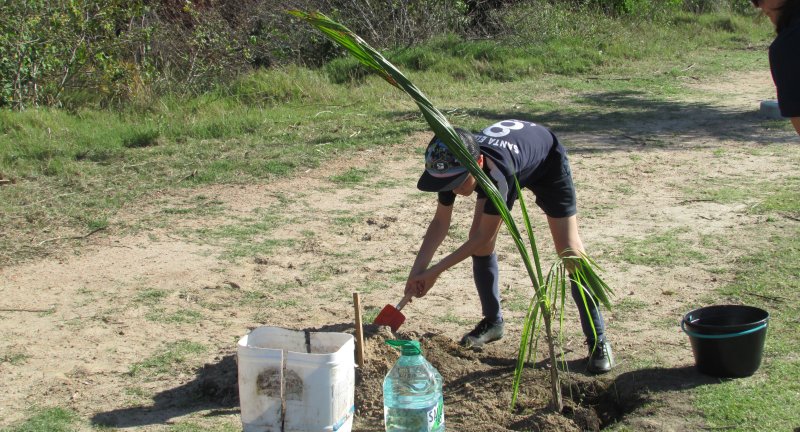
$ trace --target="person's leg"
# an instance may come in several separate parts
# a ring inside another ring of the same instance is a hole
[[[582,242],[578,232],[577,218],[576,214],[571,216],[563,217],[558,218],[547,216],[548,223],[550,230],[556,249],[560,256],[573,256],[580,252],[584,251]]]
[[[496,232],[489,242],[476,250],[472,258],[473,262],[473,276],[475,285],[479,295],[484,318],[493,322],[502,322],[501,302],[499,288],[499,273],[496,253],[494,252],[497,236]],[[476,202],[475,211],[472,224],[469,235],[472,237],[480,224],[483,217],[483,211],[485,199],[481,199]]]
[[[584,288],[582,297],[580,288],[576,282],[572,280],[571,287],[571,293],[578,309],[583,332],[587,340],[592,343],[596,340],[602,340],[604,336],[604,322],[597,300]],[[582,242],[578,232],[577,217],[574,215],[562,218],[556,218],[548,216],[548,222],[554,243],[559,256],[576,256],[584,251]]]
[[[496,253],[492,252],[489,256],[472,256],[474,281],[479,295],[482,309],[483,319],[468,333],[461,338],[461,344],[468,347],[481,347],[485,344],[503,338],[504,324],[501,309],[499,287],[499,273]]]
[[[613,356],[610,345],[606,339],[604,319],[600,311],[597,299],[584,288],[582,297],[581,290],[577,283],[571,280],[572,296],[578,309],[582,330],[589,346],[589,359],[588,370],[593,373],[602,373],[607,372],[613,367]],[[578,233],[577,217],[574,215],[562,218],[556,218],[548,216],[548,222],[555,246],[560,256],[576,256],[584,251],[582,242]]]
[[[461,343],[466,346],[475,347],[481,347],[486,343],[498,340],[503,336],[504,328],[499,287],[499,272],[497,256],[494,250],[497,232],[488,243],[477,249],[472,257],[473,265],[473,275],[475,286],[478,292],[482,310],[483,318],[476,327],[462,338]],[[483,205],[480,201],[477,205],[470,234],[473,235],[476,228],[481,222]]]
[[[474,281],[479,295],[484,318],[493,322],[498,323],[503,321],[500,302],[499,281],[499,272],[496,252],[486,256],[472,256]]]
[[[590,345],[594,345],[595,341],[605,341],[605,329],[604,320],[596,298],[585,288],[581,289],[577,283],[573,279],[571,282],[571,293],[578,310],[582,329],[587,341]],[[583,290],[583,296],[580,294]]]

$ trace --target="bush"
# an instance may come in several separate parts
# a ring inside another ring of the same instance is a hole
[[[142,17],[146,9],[142,0],[89,0],[79,1],[56,0],[47,2],[34,1],[4,2],[3,12],[0,16],[0,106],[11,106],[19,109],[34,105],[59,105],[65,94],[87,90],[98,95],[100,100],[111,101],[127,98],[140,89],[141,75],[146,69],[137,64],[137,55],[146,40],[146,34],[128,25]]]
[[[683,6],[685,10],[695,13],[724,12],[747,13],[752,12],[754,9],[750,0],[683,0]]]
[[[392,53],[392,60],[411,70],[442,69],[446,63],[450,74],[459,77],[479,76],[507,80],[539,70],[578,71],[602,61],[591,49],[586,59],[555,58],[565,64],[560,68],[540,50],[556,38],[584,37],[602,51],[610,44],[597,35],[608,35],[614,20],[636,19],[645,22],[672,17],[680,7],[696,12],[717,11],[753,11],[746,0],[409,0],[371,3],[369,8],[355,0],[56,0],[5,2],[0,19],[0,106],[18,109],[41,105],[71,108],[133,105],[146,109],[158,97],[165,94],[190,95],[223,88],[253,70],[283,68],[289,65],[325,66],[325,72],[333,83],[359,82],[368,72],[351,60],[337,59],[343,53],[317,31],[285,14],[288,9],[320,10],[351,28],[378,49]],[[278,72],[275,91],[257,90],[252,97],[275,101],[293,97],[298,90],[284,84]],[[546,58],[527,56],[527,64],[507,50],[509,44],[528,49]],[[736,31],[736,21],[718,21],[718,29],[728,32]],[[466,58],[466,62],[452,61],[447,58]]]

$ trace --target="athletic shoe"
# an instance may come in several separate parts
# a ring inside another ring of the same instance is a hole
[[[461,340],[461,346],[479,348],[485,344],[491,342],[501,339],[503,337],[504,329],[504,325],[503,321],[497,323],[485,318],[479,322],[473,330],[465,335]]]
[[[602,340],[598,343],[588,342],[589,348],[589,353],[587,371],[593,374],[600,374],[609,372],[614,365],[613,353],[609,342],[605,340]]]

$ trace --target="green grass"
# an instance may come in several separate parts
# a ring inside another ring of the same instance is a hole
[[[301,303],[296,299],[292,298],[284,299],[273,299],[264,292],[254,291],[247,291],[242,299],[242,303],[250,305],[262,309],[266,308],[271,309],[283,309],[297,306]],[[273,290],[273,292],[287,292],[289,288],[285,285],[283,286],[278,286],[277,290]],[[293,287],[296,284],[292,283]]]
[[[148,288],[136,294],[134,298],[135,301],[150,306],[158,304],[168,297],[169,294],[167,290],[152,288]]]
[[[620,312],[631,312],[640,311],[647,306],[647,303],[641,300],[630,298],[624,298],[614,303],[614,310]]]
[[[262,286],[267,292],[276,293],[288,293],[297,286],[297,282],[295,280],[284,282],[280,282],[272,280],[262,282]],[[252,299],[258,294],[248,294],[248,299]],[[264,296],[266,299],[266,294]]]
[[[410,134],[428,129],[413,103],[375,76],[339,84],[331,81],[331,67],[315,70],[292,66],[257,71],[215,91],[188,99],[166,96],[141,111],[31,109],[24,112],[0,111],[0,173],[16,182],[0,188],[0,263],[19,261],[49,252],[51,244],[40,245],[45,229],[59,227],[81,235],[109,224],[120,207],[157,191],[211,184],[249,184],[266,182],[319,166],[323,161],[359,150],[404,142]],[[536,24],[522,27],[507,40],[470,42],[446,35],[415,47],[388,53],[420,88],[461,127],[478,128],[501,116],[524,116],[560,130],[614,133],[628,124],[692,115],[692,111],[714,109],[706,105],[676,104],[673,96],[697,92],[683,85],[687,77],[709,78],[732,70],[768,69],[763,50],[741,50],[747,46],[765,47],[771,37],[768,24],[745,16],[680,14],[648,20],[633,17],[614,19],[588,12],[577,15],[558,5],[513,11],[506,17]],[[163,206],[163,214],[198,214],[219,212],[219,204],[212,201]],[[365,168],[355,167],[331,180],[347,186],[361,184],[369,173]],[[233,250],[228,256],[233,259],[276,246],[268,242],[255,247]],[[145,229],[149,226],[121,226],[112,229]],[[391,181],[378,187],[393,187]]]
[[[185,370],[191,358],[206,351],[206,347],[200,344],[186,340],[181,340],[167,345],[164,350],[142,361],[131,365],[128,374],[133,377],[145,376],[152,377],[176,372],[176,370]]]
[[[698,188],[693,185],[689,185],[683,188],[684,193],[691,199],[698,200],[705,200],[724,204],[739,203],[749,204],[747,211],[754,214],[800,216],[800,177],[792,176],[776,181],[763,181],[743,184],[738,177],[716,179],[713,183],[705,184],[703,188]]]
[[[146,313],[145,317],[148,321],[172,324],[187,324],[196,323],[203,319],[203,316],[201,312],[190,310],[180,310],[169,312],[162,308],[157,308]]]
[[[335,175],[330,178],[331,181],[339,185],[351,186],[363,183],[366,180],[371,178],[374,172],[374,170],[358,168],[350,168],[350,169],[341,174]]]
[[[235,223],[219,224],[209,227],[205,227],[184,232],[183,234],[186,238],[206,244],[221,246],[224,250],[221,258],[233,261],[243,258],[261,255],[269,255],[280,248],[293,246],[297,241],[296,239],[288,239],[274,238],[270,236],[286,221],[280,218],[280,211],[276,208],[257,211],[257,217],[239,218]]]
[[[193,422],[182,422],[171,426],[167,429],[171,432],[236,432],[242,429],[239,425],[233,426],[235,425],[206,426],[200,425]]]
[[[781,235],[773,236],[763,247],[761,252],[737,260],[735,281],[723,288],[721,293],[745,304],[760,307],[770,312],[770,322],[762,365],[753,377],[724,381],[718,384],[701,387],[695,391],[697,408],[701,409],[709,427],[738,431],[761,430],[766,431],[781,430],[792,431],[800,424],[800,359],[797,355],[797,348],[800,344],[800,296],[800,247],[796,240],[800,234],[800,230],[794,227]]]
[[[203,195],[199,195],[186,200],[178,206],[174,207],[162,207],[161,212],[168,215],[184,215],[207,216],[212,216],[221,214],[225,211],[224,203],[219,200],[210,198]]]
[[[243,295],[241,300],[244,304],[248,304],[257,305],[262,304],[268,297],[265,292],[257,291],[245,291]]]
[[[385,291],[390,289],[390,285],[386,283],[382,276],[380,279],[376,279],[364,280],[358,287],[358,291],[365,294],[369,294],[374,292],[378,292]],[[390,284],[397,287],[400,284]]]
[[[625,184],[619,184],[614,187],[615,190],[618,194],[628,196],[633,194],[634,192],[634,188],[629,185]]]
[[[693,246],[693,240],[687,238],[686,230],[676,229],[661,233],[652,234],[642,239],[620,239],[620,252],[616,258],[629,263],[638,265],[672,267],[680,265],[687,265],[704,261],[707,257]]]
[[[408,278],[409,273],[409,269],[403,265],[402,267],[398,267],[393,269],[387,270],[389,277],[388,281],[392,284],[402,284],[404,285]]]
[[[529,295],[520,289],[516,289],[507,294],[503,300],[503,307],[510,311],[517,312],[527,312],[530,305],[531,299]]]
[[[449,310],[445,315],[439,317],[438,320],[443,323],[447,323],[454,324],[461,326],[472,324],[472,320],[466,319],[456,314]]]
[[[2,432],[73,432],[79,430],[78,423],[78,416],[73,412],[64,408],[43,408],[41,409],[36,409],[32,415],[26,420],[16,425],[2,430]]]
[[[699,245],[706,249],[718,252],[723,252],[730,250],[731,244],[736,239],[732,239],[729,235],[723,234],[701,234],[700,236]]]
[[[347,215],[343,216],[339,216],[332,218],[332,222],[335,226],[344,228],[348,228],[358,224],[362,219],[361,217]]]
[[[763,214],[766,213],[777,213],[795,216],[795,218],[800,217],[800,177],[791,177],[777,184],[771,184],[769,190],[773,192],[762,199],[753,207],[751,211]]]
[[[600,68],[649,60],[660,56],[679,60],[674,66],[659,68],[658,74],[642,74],[641,69],[633,76],[643,80],[660,80],[659,75],[674,77],[685,74],[687,54],[705,46],[736,47],[747,41],[762,38],[768,30],[754,23],[751,17],[726,14],[699,15],[679,13],[648,20],[640,17],[614,18],[588,10],[576,14],[558,3],[548,4],[538,3],[531,7],[522,6],[504,12],[503,17],[510,23],[516,23],[513,34],[500,44],[487,40],[467,42],[453,35],[442,35],[423,45],[418,45],[386,52],[387,58],[405,71],[430,71],[446,75],[454,79],[473,82],[508,82],[539,76],[543,74],[572,75],[595,71]],[[345,57],[330,62],[325,69],[332,82],[349,83],[363,79],[365,71],[353,58]],[[674,38],[682,32],[692,34],[692,38]],[[700,67],[709,67],[708,61]],[[647,39],[639,36],[646,33]]]
[[[293,299],[284,299],[280,300],[277,300],[269,303],[269,306],[276,309],[283,309],[297,306],[301,303],[297,300]]]
[[[244,242],[231,244],[221,258],[233,261],[243,258],[261,255],[272,255],[281,248],[291,248],[296,242],[290,239],[260,239],[258,240],[252,240]]]
[[[143,400],[151,397],[153,393],[149,391],[138,386],[131,386],[124,389],[124,394],[128,395],[137,400]]]
[[[26,354],[18,352],[7,352],[7,353],[0,355],[0,364],[6,363],[12,366],[19,366],[25,364],[30,356]]]
[[[366,306],[363,313],[362,320],[365,323],[372,323],[382,309],[382,307],[372,306]]]

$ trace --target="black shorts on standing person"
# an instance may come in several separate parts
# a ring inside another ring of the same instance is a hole
[[[782,116],[790,119],[798,134],[800,134],[800,0],[752,0],[753,4],[761,9],[775,25],[777,36],[769,48],[769,59],[771,72],[776,88],[779,108]]]
[[[774,81],[776,85],[779,107],[784,117],[800,117],[800,14],[786,27],[780,32],[769,48],[769,60]]]
[[[437,210],[429,226],[406,285],[406,296],[424,296],[433,285],[440,274],[461,261],[471,257],[474,282],[479,296],[483,318],[461,341],[464,345],[478,347],[503,337],[504,325],[499,287],[499,273],[497,257],[494,248],[501,221],[498,210],[472,176],[438,138],[434,137],[427,147],[425,160],[426,169],[419,180],[418,187],[422,191],[438,193]],[[584,251],[578,234],[576,212],[576,196],[566,150],[549,129],[531,122],[516,120],[506,120],[494,123],[476,135],[462,129],[456,130],[467,149],[497,188],[510,210],[518,198],[514,179],[519,180],[520,190],[529,189],[536,195],[536,204],[546,213],[557,251],[565,255]],[[580,289],[573,281],[572,295],[578,307],[581,326],[589,347],[588,371],[595,373],[608,372],[613,365],[613,359],[598,301],[585,289],[583,294],[588,300],[588,308],[584,307]],[[477,198],[469,238],[460,247],[433,266],[428,267],[436,250],[448,233],[454,202],[458,195],[467,196],[476,191]]]

